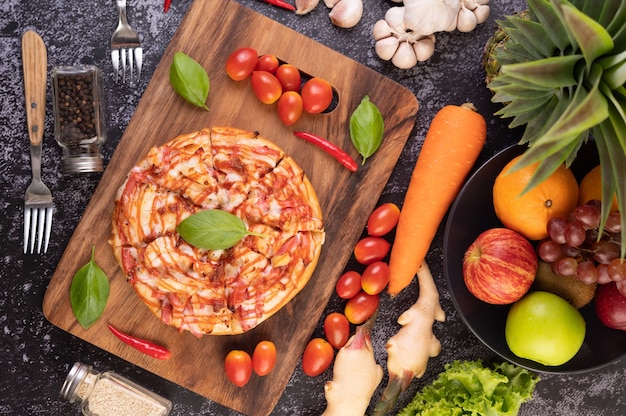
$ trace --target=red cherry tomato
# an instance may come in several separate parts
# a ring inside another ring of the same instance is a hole
[[[381,237],[369,236],[360,240],[356,245],[354,249],[354,254],[357,261],[362,264],[368,265],[376,261],[382,260],[389,252],[391,244]]]
[[[255,348],[252,357],[252,366],[255,373],[260,376],[264,376],[270,373],[275,366],[277,357],[276,348],[273,342],[265,340],[258,343]]]
[[[255,94],[260,101],[266,104],[272,104],[278,100],[282,93],[282,88],[277,78],[271,73],[264,71],[252,71],[252,88]]]
[[[324,332],[327,340],[334,348],[339,349],[344,346],[349,338],[350,332],[350,324],[346,316],[338,312],[332,312],[324,319]]]
[[[278,115],[283,124],[290,126],[299,120],[303,112],[303,104],[301,96],[296,91],[287,91],[282,94],[277,103],[277,109]]]
[[[227,73],[232,80],[239,81],[245,79],[251,75],[258,61],[258,53],[252,48],[243,47],[235,50],[227,59],[225,67]]]
[[[367,231],[370,236],[382,236],[390,232],[397,225],[400,215],[400,210],[396,204],[392,203],[384,203],[375,209],[370,215],[367,222]]]
[[[379,295],[371,295],[362,291],[347,301],[344,311],[344,314],[350,323],[358,325],[363,323],[374,314],[379,304]]]
[[[300,72],[296,66],[289,64],[281,64],[276,70],[275,76],[279,79],[284,91],[294,91],[299,92],[301,87],[301,76]]]
[[[303,353],[302,364],[303,372],[308,375],[313,377],[321,374],[329,367],[334,357],[334,351],[332,345],[323,338],[314,338],[309,341]]]
[[[333,94],[331,85],[326,81],[320,78],[312,78],[306,82],[302,88],[301,94],[303,99],[303,103],[305,111],[314,114],[320,113],[327,109],[332,102]]]
[[[264,55],[260,56],[254,70],[257,70],[269,72],[274,75],[279,65],[279,62],[275,55],[269,54]]]
[[[250,356],[247,352],[239,350],[232,350],[227,355],[225,359],[225,368],[227,377],[237,386],[242,387],[248,383],[252,373],[252,360]]]
[[[339,278],[336,284],[336,292],[339,297],[343,299],[349,299],[356,295],[361,289],[361,276],[358,272],[354,271],[347,271]]]
[[[382,261],[377,261],[368,265],[364,271],[361,278],[361,284],[363,291],[371,295],[376,295],[382,292],[389,282],[390,273],[388,264]]]

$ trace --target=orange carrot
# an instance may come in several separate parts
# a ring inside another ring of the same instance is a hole
[[[436,114],[430,125],[413,171],[403,204],[389,261],[390,273],[388,292],[391,296],[395,296],[409,284],[417,273],[428,251],[432,241],[443,218],[459,191],[464,181],[477,159],[486,141],[486,122],[471,103],[466,103],[461,106],[447,105]]]

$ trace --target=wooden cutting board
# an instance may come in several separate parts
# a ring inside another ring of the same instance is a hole
[[[43,304],[44,314],[51,323],[86,341],[201,395],[248,415],[266,415],[271,412],[286,386],[352,252],[414,125],[418,106],[416,97],[401,85],[350,59],[268,18],[230,0],[197,0],[192,5],[168,47],[63,255],[47,289]],[[324,213],[326,240],[318,266],[308,285],[285,307],[270,319],[246,334],[235,336],[206,336],[200,340],[189,333],[182,333],[161,323],[138,298],[117,265],[107,241],[115,195],[131,167],[144,157],[152,146],[162,144],[180,134],[195,131],[208,126],[230,126],[257,131],[277,143],[301,165],[316,189]],[[295,64],[303,73],[327,79],[337,91],[339,99],[336,108],[328,114],[306,115],[292,127],[281,125],[274,106],[263,105],[253,94],[248,80],[236,82],[226,76],[224,68],[226,58],[234,49],[244,46],[254,47],[260,54],[271,53],[283,61]],[[352,173],[316,147],[293,136],[292,132],[298,130],[312,132],[327,138],[350,152],[357,161],[361,161],[349,138],[349,117],[365,94],[381,109],[386,123],[383,145],[356,173]],[[90,260],[91,247],[95,245],[95,261],[110,277],[111,289],[107,306],[100,320],[87,330],[82,329],[73,316],[69,299],[70,281],[77,270]],[[259,340],[270,339],[278,346],[278,365],[270,375],[263,377],[254,376],[244,388],[235,387],[224,375],[223,360],[229,350],[237,348],[251,352]],[[208,72],[211,82],[207,112],[184,102],[169,85],[169,67],[176,51],[183,51],[199,62]],[[123,344],[107,330],[107,322],[133,335],[152,340],[171,349],[173,358],[165,361],[153,359]]]

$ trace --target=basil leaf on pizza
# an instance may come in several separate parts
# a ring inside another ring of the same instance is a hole
[[[73,312],[81,326],[86,329],[98,320],[106,306],[110,291],[109,280],[105,273],[95,262],[94,257],[95,247],[93,247],[90,261],[76,272],[71,283],[70,290],[70,299]]]
[[[179,224],[176,229],[185,241],[198,248],[213,250],[227,249],[232,247],[247,235],[253,235],[262,236],[264,235],[249,232],[244,223],[239,217],[226,211],[215,209],[211,209],[198,212],[188,217]]]

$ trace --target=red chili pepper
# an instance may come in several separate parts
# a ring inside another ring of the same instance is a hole
[[[275,6],[294,11],[296,9],[295,6],[283,0],[263,0],[267,3]]]
[[[164,7],[163,11],[164,13],[167,12],[171,4],[171,0],[165,0],[164,3]]]
[[[120,331],[108,323],[107,325],[111,332],[126,344],[152,357],[163,360],[168,360],[171,356],[171,352],[165,348],[152,342],[131,336]]]
[[[321,137],[307,132],[294,132],[295,136],[318,146],[332,156],[344,166],[351,171],[355,172],[359,167],[352,157],[336,145]]]

